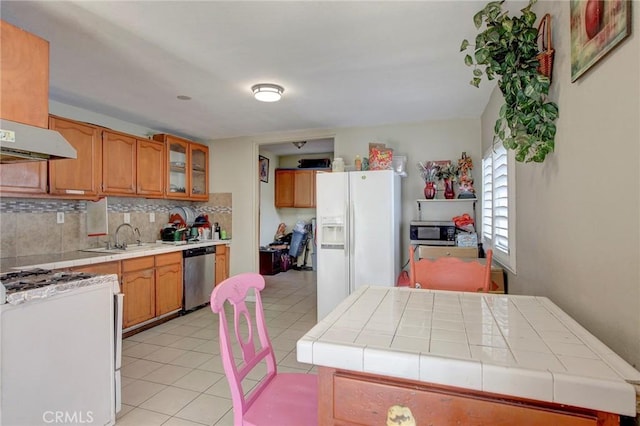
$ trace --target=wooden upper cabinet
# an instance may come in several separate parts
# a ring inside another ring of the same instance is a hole
[[[121,133],[104,130],[102,134],[102,155],[103,159],[102,180],[102,191],[105,194],[118,195],[135,195],[137,187],[136,184],[136,153],[137,141],[135,137]]]
[[[143,139],[137,139],[137,160],[136,164],[137,178],[137,194],[152,198],[161,198],[164,194],[164,184],[165,174],[164,170],[165,154],[164,144],[156,141]]]
[[[5,196],[24,196],[43,195],[47,194],[47,161],[35,161],[30,162],[7,164],[0,164],[0,195]]]
[[[187,170],[189,150],[189,142],[185,140],[169,135],[155,135],[154,139],[158,136],[165,136],[166,159],[165,164],[168,172],[166,182],[166,198],[184,199],[188,198],[189,176]]]
[[[294,176],[294,203],[295,207],[304,208],[310,208],[315,207],[315,171],[311,170],[298,170]]]
[[[53,195],[72,195],[76,198],[96,198],[100,192],[102,159],[101,129],[96,126],[51,115],[49,122],[49,128],[57,131],[77,150],[77,159],[69,159],[49,161],[49,192]]]
[[[102,172],[103,186],[102,190],[104,194],[123,195],[140,195],[151,198],[161,198],[164,194],[164,165],[165,151],[164,144],[155,141],[138,138],[134,136],[109,130],[103,130],[102,141],[103,173]]]
[[[191,199],[200,200],[207,200],[209,195],[208,194],[208,146],[192,143],[189,144],[190,174],[190,178],[189,195]]]
[[[315,180],[316,170],[299,170],[277,169],[275,172],[275,207],[311,208],[315,207]]]
[[[49,57],[49,42],[4,21],[0,20],[0,118],[44,128],[48,128]],[[47,194],[47,161],[39,161],[0,165],[0,195],[29,196]]]
[[[49,66],[49,42],[4,21],[0,20],[0,75],[0,112],[1,118],[47,129],[48,123]]]
[[[285,170],[277,169],[275,172],[275,207],[294,207],[294,170]]]
[[[166,169],[165,197],[171,199],[194,200],[208,200],[208,182],[209,178],[208,163],[208,147],[182,138],[167,134],[155,134],[152,139],[165,143],[165,163]]]

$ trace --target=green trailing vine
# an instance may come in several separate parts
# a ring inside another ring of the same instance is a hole
[[[486,28],[476,36],[472,55],[467,53],[464,60],[466,65],[473,66],[473,79],[469,83],[478,88],[482,77],[492,80],[498,76],[498,85],[503,95],[505,103],[501,108],[494,129],[494,144],[500,139],[506,148],[514,150],[516,160],[520,162],[543,162],[547,155],[553,151],[556,128],[555,122],[559,115],[558,105],[547,100],[551,80],[538,71],[538,30],[535,26],[536,16],[530,9],[537,0],[530,0],[528,6],[521,10],[521,16],[510,17],[502,8],[504,0],[490,2],[474,16],[473,21],[478,30],[485,22]],[[465,51],[472,45],[465,38],[459,51]]]

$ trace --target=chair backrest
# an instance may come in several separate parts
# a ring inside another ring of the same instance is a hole
[[[479,255],[477,247],[468,247],[434,246],[418,245],[417,253],[418,259],[423,258],[435,258],[443,256],[448,256],[460,258],[478,258]]]
[[[260,274],[254,273],[243,273],[229,278],[218,284],[211,293],[210,306],[213,312],[219,314],[219,334],[221,355],[224,368],[230,387],[235,419],[241,419],[252,404],[277,373],[274,351],[267,333],[260,293],[265,286],[264,278]],[[254,389],[246,396],[241,383],[262,361],[266,361],[266,374]],[[233,326],[235,338],[233,343],[229,331],[229,322],[225,309],[226,300],[233,308]],[[246,304],[246,298],[250,289],[255,289],[255,309],[252,315]],[[237,364],[233,352],[233,344],[240,348],[242,361]],[[261,348],[256,348],[254,338],[256,331]]]
[[[464,260],[456,257],[446,256],[435,258],[423,258],[415,260],[415,247],[411,245],[410,250],[410,287],[428,289],[479,292],[489,292],[491,283],[491,272],[492,250],[487,250],[484,262],[476,260]]]

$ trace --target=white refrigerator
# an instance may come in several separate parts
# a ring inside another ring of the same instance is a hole
[[[400,176],[391,170],[319,173],[316,180],[317,308],[318,322],[322,319],[354,290],[363,285],[394,286],[400,270],[400,222],[401,218],[400,205]]]

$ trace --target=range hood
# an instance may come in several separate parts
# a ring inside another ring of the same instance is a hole
[[[0,163],[8,163],[62,159],[76,159],[77,155],[76,151],[62,135],[56,131],[28,125],[4,119],[0,119]]]

